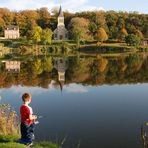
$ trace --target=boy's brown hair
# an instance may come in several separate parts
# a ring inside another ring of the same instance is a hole
[[[28,93],[24,93],[22,96],[22,100],[23,102],[27,102],[27,101],[31,100],[31,95]]]

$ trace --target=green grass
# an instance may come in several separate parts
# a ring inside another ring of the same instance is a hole
[[[26,148],[28,147],[22,144],[16,143],[15,141],[20,138],[18,137],[20,136],[14,136],[10,135],[6,136],[0,135],[0,148]],[[43,142],[35,142],[33,146],[31,147],[36,148],[60,148],[62,147],[57,144],[51,142],[45,141],[41,141]]]
[[[34,148],[62,148],[56,144],[54,144],[50,142],[39,142],[41,143],[36,143],[31,147]],[[28,146],[25,146],[25,145],[13,142],[9,142],[5,143],[0,143],[0,148],[25,148]]]
[[[0,143],[0,148],[26,148],[26,146],[24,145],[12,142],[7,142],[9,143]]]

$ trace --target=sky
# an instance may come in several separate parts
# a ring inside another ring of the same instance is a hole
[[[12,10],[17,10],[30,9],[34,9],[44,7],[48,7],[49,9],[50,10],[55,7],[60,7],[58,6],[62,5],[63,9],[72,12],[84,11],[99,10],[103,10],[108,11],[106,10],[124,11],[137,11],[141,13],[145,13],[148,14],[148,0],[0,0],[0,7],[6,7]]]

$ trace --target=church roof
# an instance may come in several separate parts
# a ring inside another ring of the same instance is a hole
[[[62,7],[60,5],[59,13],[60,14],[57,16],[62,17],[65,16],[63,14]]]

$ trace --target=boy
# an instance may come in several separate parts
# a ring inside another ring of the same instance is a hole
[[[33,111],[31,107],[29,105],[31,101],[31,95],[27,93],[25,93],[22,95],[22,99],[24,103],[20,108],[21,122],[21,139],[22,143],[27,144],[25,145],[30,145],[34,144],[32,142],[34,139],[34,127],[35,123],[34,123],[37,118],[37,116],[35,115],[33,115]]]

